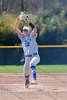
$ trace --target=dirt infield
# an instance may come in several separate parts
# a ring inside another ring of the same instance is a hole
[[[48,74],[44,73],[46,74],[40,74],[36,75],[39,77],[37,77],[38,81],[38,84],[33,86],[34,85],[30,85],[29,89],[24,89],[24,79],[23,74],[0,74],[0,100],[13,100],[11,99],[18,100],[67,100],[67,74]]]

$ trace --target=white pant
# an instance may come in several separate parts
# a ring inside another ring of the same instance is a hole
[[[25,76],[29,75],[30,68],[32,65],[35,66],[39,63],[40,59],[39,55],[35,55],[37,56],[29,57],[25,57],[25,61],[24,68],[24,72]]]

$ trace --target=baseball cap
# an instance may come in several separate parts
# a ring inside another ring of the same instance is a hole
[[[24,25],[23,30],[28,30],[29,32],[29,27],[25,26]]]

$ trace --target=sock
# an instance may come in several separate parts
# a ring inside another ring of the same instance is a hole
[[[25,77],[25,85],[29,84],[29,75],[28,75],[26,76]]]
[[[31,66],[32,74],[33,79],[36,80],[36,67],[35,66]]]

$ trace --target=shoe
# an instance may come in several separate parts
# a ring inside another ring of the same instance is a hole
[[[33,80],[29,83],[32,85],[36,85],[37,84],[37,80]]]
[[[29,88],[29,84],[25,84],[25,88]]]

